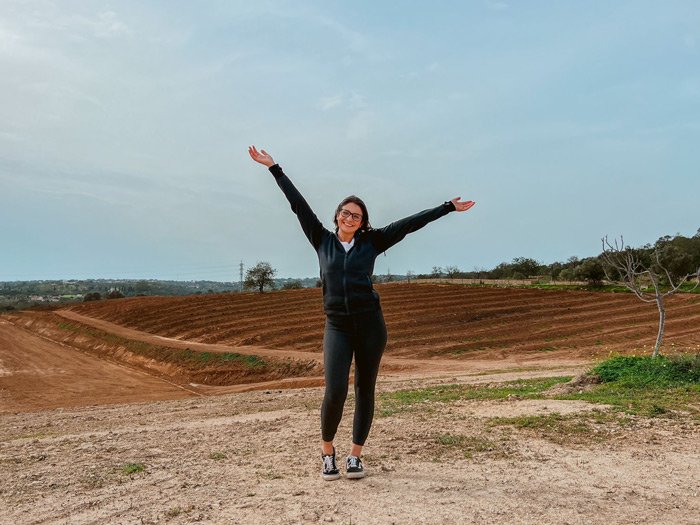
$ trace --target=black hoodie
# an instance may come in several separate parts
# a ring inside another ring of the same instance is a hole
[[[320,273],[323,288],[324,310],[327,315],[343,315],[380,310],[379,296],[373,288],[371,280],[375,260],[378,255],[399,242],[408,234],[447,214],[455,209],[453,204],[449,202],[394,222],[383,228],[355,232],[353,248],[346,252],[336,234],[324,228],[305,200],[279,165],[276,164],[269,168],[290,204],[293,211],[296,215],[306,236],[316,251],[319,259]]]

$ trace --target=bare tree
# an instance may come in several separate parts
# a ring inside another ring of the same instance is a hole
[[[623,237],[610,243],[607,236],[602,239],[603,251],[601,257],[605,263],[604,268],[606,278],[610,281],[620,281],[642,301],[650,303],[656,302],[659,313],[659,327],[655,346],[651,357],[658,356],[663,337],[666,313],[665,308],[665,298],[677,292],[682,284],[691,278],[695,278],[697,282],[691,291],[700,286],[700,267],[694,272],[674,278],[666,267],[661,261],[658,246],[654,248],[650,258],[646,260],[645,254],[640,250],[636,250],[624,245]],[[645,281],[649,281],[653,288],[653,294],[642,289]],[[665,280],[668,287],[667,291],[662,291],[662,280]],[[610,268],[619,275],[610,275]]]
[[[459,268],[455,266],[446,266],[444,270],[446,277],[452,279],[452,278],[456,278],[460,272]]]

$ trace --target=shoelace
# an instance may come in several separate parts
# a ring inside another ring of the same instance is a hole
[[[324,466],[324,470],[327,471],[332,471],[336,470],[335,461],[335,457],[331,455],[325,455],[327,456],[323,456]]]
[[[348,468],[358,468],[360,464],[360,460],[359,457],[353,456],[349,456],[348,459]]]

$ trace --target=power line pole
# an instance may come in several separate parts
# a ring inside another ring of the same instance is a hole
[[[243,290],[243,269],[244,267],[242,259],[239,266],[240,274],[240,281],[239,285],[240,291],[241,293]]]

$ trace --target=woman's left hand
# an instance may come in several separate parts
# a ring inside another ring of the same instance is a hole
[[[473,201],[460,201],[461,197],[455,197],[449,202],[452,202],[457,212],[461,212],[469,210],[476,203]]]
[[[253,160],[266,166],[269,168],[275,164],[275,162],[271,156],[262,148],[259,153],[254,145],[249,147],[249,154]]]

